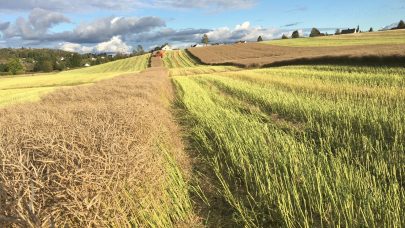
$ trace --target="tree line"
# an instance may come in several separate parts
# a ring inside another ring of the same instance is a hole
[[[319,29],[315,28],[312,28],[309,36],[312,37],[326,36],[330,34],[325,33],[321,33]],[[294,39],[302,37],[297,29],[295,32],[294,30],[289,38],[286,34],[282,34],[282,35],[281,39],[287,39],[291,38]],[[405,22],[402,20],[401,20],[396,27],[392,28],[391,30],[401,29],[405,29]],[[204,34],[202,38],[201,43],[205,44],[206,46],[209,42],[209,39],[207,34]],[[341,30],[339,29],[337,29],[334,35],[338,35],[342,34]],[[265,40],[262,38],[264,37],[260,36],[257,38],[257,42],[261,42]],[[363,31],[360,30],[360,26],[356,26],[358,27],[353,30],[358,33]],[[368,32],[372,32],[375,30],[371,27],[368,31]]]
[[[106,63],[112,61],[125,58],[136,55],[142,54],[144,53],[143,48],[138,46],[131,55],[126,55],[122,54],[112,55],[107,53],[93,54],[92,53],[82,54],[60,50],[50,49],[42,49],[20,48],[16,49],[12,48],[8,48],[0,49],[0,75],[11,75],[27,73],[62,71],[81,67],[91,65],[91,66]]]

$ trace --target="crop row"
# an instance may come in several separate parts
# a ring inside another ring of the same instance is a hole
[[[163,60],[166,67],[171,68],[191,67],[198,66],[198,64],[186,51],[182,50],[179,50],[175,51],[169,51],[165,53],[165,56]]]
[[[234,210],[236,221],[244,225],[253,226],[343,226],[400,227],[404,222],[404,202],[405,124],[402,81],[404,77],[403,69],[365,68],[356,72],[354,77],[350,67],[308,66],[304,67],[288,67],[185,77],[175,77],[174,81],[178,89],[181,102],[190,123],[192,139],[198,150],[219,181],[219,189],[223,198]]]

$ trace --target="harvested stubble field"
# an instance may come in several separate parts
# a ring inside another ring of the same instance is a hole
[[[281,46],[276,42],[267,42],[270,44],[260,43],[253,43],[213,46],[198,48],[193,48],[187,49],[191,54],[200,61],[205,64],[218,65],[218,64],[233,65],[244,67],[256,67],[274,65],[284,65],[310,63],[310,64],[319,63],[325,64],[330,63],[361,64],[392,64],[405,66],[405,46],[404,42],[370,45],[365,41],[361,42],[363,34],[360,34],[352,39],[358,41],[357,45],[353,46],[353,42],[340,39],[341,43],[337,46],[329,45],[309,45],[314,38],[291,39],[288,44],[292,45]],[[300,43],[303,40],[309,40],[307,45],[301,45],[293,46],[294,42]],[[398,36],[405,40],[405,31],[396,36]],[[341,36],[337,36],[337,40]]]
[[[182,143],[179,139],[180,132],[169,109],[173,98],[173,90],[167,71],[162,68],[153,68],[140,74],[134,74],[98,82],[90,86],[65,89],[46,95],[39,103],[14,105],[0,110],[0,227],[7,227],[145,227],[196,226],[188,191],[187,181],[190,173],[189,161],[184,152]]]
[[[207,202],[215,209],[217,202],[225,201],[233,211],[229,217],[241,226],[256,227],[399,227],[405,226],[405,153],[405,104],[405,72],[404,68],[373,67],[325,66],[300,66],[232,72],[182,77],[174,77],[180,104],[185,113],[184,117],[188,123],[191,144],[199,153],[199,158],[215,178],[216,200]]]
[[[139,72],[147,68],[150,55],[141,56],[120,60],[97,66],[62,72],[56,74],[30,75],[14,77],[0,78],[0,107],[15,103],[29,101],[38,101],[42,95],[46,94],[60,88],[80,85],[91,84],[98,81],[111,78],[122,74]]]

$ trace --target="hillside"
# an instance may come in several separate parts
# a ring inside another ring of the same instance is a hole
[[[187,49],[192,55],[203,63],[212,65],[221,64],[233,65],[245,67],[253,67],[275,65],[281,65],[317,63],[370,64],[384,64],[405,65],[401,59],[405,59],[405,30],[392,31],[369,33],[363,33],[351,35],[345,35],[322,37],[293,39],[254,43],[225,45],[221,45],[198,48]]]
[[[62,71],[82,67],[87,64],[93,66],[129,57],[125,55],[120,55],[112,56],[105,53],[95,54],[88,53],[86,54],[82,54],[55,49],[15,48],[4,48],[0,50],[0,76],[13,74],[10,72],[9,65],[10,61],[17,59],[22,68],[17,72],[18,74],[44,72]]]
[[[400,30],[394,30],[371,32],[367,32],[352,34],[337,35],[317,37],[310,37],[294,39],[285,39],[275,40],[263,42],[265,44],[285,46],[301,47],[338,46],[368,45],[386,45],[405,44],[405,28]]]
[[[116,61],[101,65],[58,73],[38,75],[33,76],[29,75],[24,75],[16,77],[0,77],[0,106],[2,106],[23,101],[35,101],[45,94],[56,89],[61,88],[78,85],[90,84],[100,80],[111,78],[118,75],[129,73],[135,73],[143,70],[147,68],[150,55],[142,55],[144,56],[134,57]]]

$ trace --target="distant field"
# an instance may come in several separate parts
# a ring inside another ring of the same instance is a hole
[[[355,63],[362,64],[379,64],[384,63],[401,65],[405,66],[405,44],[390,44],[368,45],[344,46],[328,46],[310,47],[304,46],[298,47],[274,45],[270,45],[259,43],[248,43],[245,44],[221,45],[198,48],[190,48],[189,52],[203,63],[207,64],[220,65],[220,64],[233,65],[244,67],[258,67],[278,64],[283,65],[299,64],[303,62],[307,64],[315,63],[342,63],[351,64]]]
[[[169,70],[171,76],[179,76],[190,75],[203,74],[219,72],[234,71],[241,70],[240,68],[232,66],[211,66],[199,64],[197,61],[184,50],[180,50],[176,51],[170,51],[166,52],[164,59],[163,57],[164,64]]]
[[[199,64],[193,60],[193,59],[186,51],[182,50],[176,50],[172,51],[167,51],[163,59],[165,66],[170,69],[174,68],[178,68],[191,67],[198,66]]]
[[[290,39],[282,40],[275,40],[262,42],[266,44],[286,46],[313,46],[311,47],[320,46],[337,46],[360,45],[366,45],[401,44],[405,44],[405,29],[400,30],[394,30],[378,32],[369,32],[354,34],[350,34],[334,36],[330,36],[309,38]]]
[[[318,66],[298,66],[220,73],[174,78],[181,103],[189,123],[191,143],[199,153],[204,164],[210,168],[217,180],[216,188],[234,213],[232,217],[240,226],[259,227],[401,227],[405,213],[404,201],[405,141],[405,68],[332,66],[322,65]],[[216,206],[218,200],[208,203]]]
[[[55,89],[68,86],[72,86],[93,83],[97,81],[110,78],[122,74],[141,71],[147,68],[149,57],[149,55],[142,55],[144,56],[130,58],[96,66],[63,72],[55,74],[46,74],[35,76],[24,76],[0,78],[0,96],[0,106],[23,101],[33,101],[38,100],[40,96]]]

